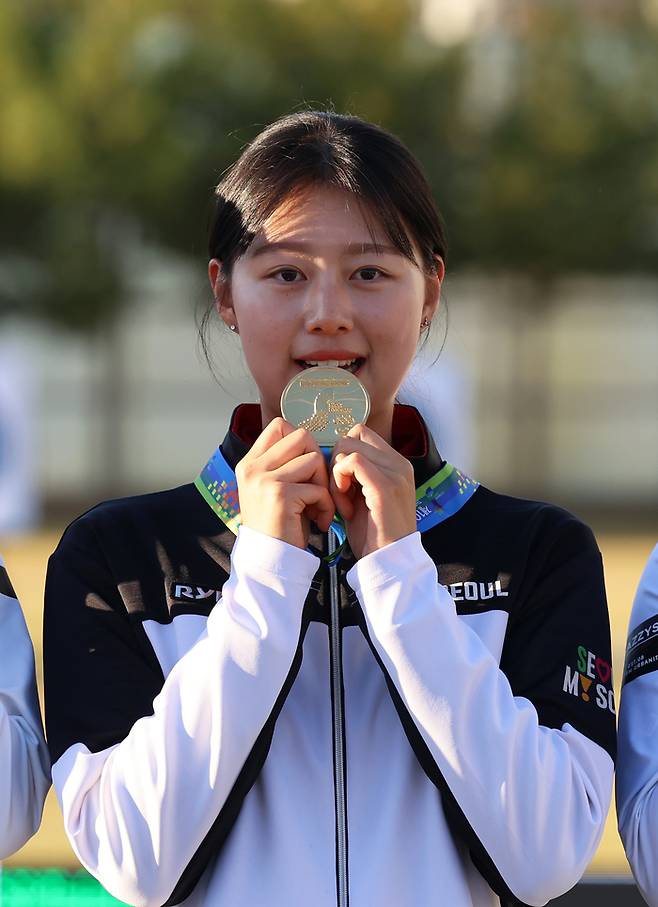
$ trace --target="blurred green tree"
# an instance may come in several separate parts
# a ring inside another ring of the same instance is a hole
[[[262,125],[301,104],[327,105],[368,117],[397,132],[423,160],[448,225],[454,266],[474,265],[528,274],[540,289],[566,270],[657,270],[658,258],[658,34],[636,3],[520,3],[461,46],[437,46],[421,27],[420,0],[222,0],[141,0],[135,5],[119,0],[27,0],[0,6],[0,268],[0,312],[22,311],[82,330],[108,322],[125,298],[127,253],[136,241],[147,241],[177,253],[204,259],[205,223],[213,183]]]
[[[0,312],[19,309],[81,330],[106,322],[122,303],[127,253],[136,238],[202,260],[212,184],[263,124],[300,105],[334,105],[336,109],[362,113],[382,123],[404,125],[424,88],[436,85],[425,109],[425,147],[430,136],[448,134],[457,113],[457,54],[430,55],[416,24],[414,5],[408,0],[341,0],[328,5],[320,0],[254,0],[247,4],[233,0],[190,0],[178,3],[144,0],[140,3],[30,0],[20,4],[5,4],[0,11],[0,197],[3,209],[0,264],[6,278],[0,285]],[[430,129],[428,115],[439,111],[443,99],[443,113]]]
[[[655,87],[658,83],[658,33],[633,2],[606,3],[589,1],[581,4],[563,2],[521,5],[521,12],[505,21],[506,28],[485,32],[470,48],[469,84],[465,93],[472,105],[470,144],[458,166],[464,183],[455,218],[456,249],[460,259],[528,274],[542,280],[568,272],[656,271],[658,267],[658,105]],[[505,84],[492,111],[489,105],[494,83],[502,79]]]
[[[510,3],[497,26],[483,31],[467,48],[466,80],[461,89],[468,128],[454,168],[460,179],[450,223],[456,261],[476,265],[487,273],[504,272],[518,275],[507,303],[512,384],[507,397],[510,407],[505,416],[513,430],[508,459],[519,486],[533,493],[532,481],[547,473],[549,448],[546,432],[550,414],[551,396],[548,308],[560,297],[553,291],[556,280],[573,273],[658,272],[658,104],[654,86],[658,85],[658,32],[646,5],[630,0],[586,0],[579,4],[556,0],[550,3]]]

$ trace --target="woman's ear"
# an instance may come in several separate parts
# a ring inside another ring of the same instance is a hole
[[[435,262],[435,268],[434,272],[426,275],[426,285],[425,302],[423,308],[423,319],[432,320],[439,306],[442,284],[445,274],[445,266],[443,260],[439,255],[434,256]]]
[[[222,264],[218,259],[213,258],[209,261],[208,268],[208,274],[211,287],[215,299],[218,300],[224,289],[224,278]]]
[[[219,315],[232,332],[238,332],[236,319],[230,292],[230,287],[223,270],[222,264],[218,259],[214,258],[209,261],[208,270],[208,274],[211,287],[214,296],[216,309]]]

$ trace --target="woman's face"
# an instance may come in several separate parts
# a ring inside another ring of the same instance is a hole
[[[438,259],[438,275],[429,277],[395,249],[381,227],[375,231],[379,253],[355,197],[341,190],[313,188],[276,210],[242,257],[235,261],[229,287],[222,284],[219,261],[211,260],[208,272],[222,318],[239,331],[246,361],[260,391],[263,426],[280,414],[280,395],[291,378],[308,366],[356,360],[350,367],[371,394],[371,413],[367,424],[390,442],[394,397],[415,355],[423,318],[432,319],[438,304],[444,264]]]

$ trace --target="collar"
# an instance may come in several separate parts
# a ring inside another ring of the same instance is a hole
[[[396,406],[394,413],[392,439],[397,449],[413,464],[416,489],[416,527],[422,533],[458,512],[470,499],[479,487],[478,483],[450,464],[442,461],[420,415],[412,406]],[[228,433],[222,445],[214,453],[195,481],[195,486],[212,510],[236,536],[241,522],[237,482],[234,470],[237,463],[248,450],[260,431],[260,409],[257,405],[246,404],[237,408],[233,415]],[[331,527],[340,544],[329,561],[333,565],[341,557],[347,538],[344,522],[338,516],[332,523]]]
[[[395,403],[392,424],[392,447],[410,461],[414,470],[415,486],[419,487],[438,472],[445,464],[438,451],[422,417],[414,406]],[[220,446],[224,458],[233,470],[237,464],[247,453],[262,430],[260,405],[255,403],[242,403],[234,410],[228,431]]]

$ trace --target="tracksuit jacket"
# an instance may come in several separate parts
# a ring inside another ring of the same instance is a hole
[[[24,845],[37,830],[40,824],[45,797],[50,784],[50,767],[37,696],[33,648],[22,612],[3,560],[0,555],[0,859],[7,857]]]
[[[609,629],[600,555],[590,529],[558,507],[498,495],[481,486],[458,513],[426,532],[410,535],[356,561],[348,552],[334,572],[340,596],[340,625],[332,637],[328,616],[327,536],[316,532],[305,551],[242,525],[236,540],[191,483],[173,490],[101,504],[70,525],[49,564],[44,631],[47,728],[55,783],[69,839],[80,860],[117,898],[136,905],[336,907],[342,875],[351,907],[540,905],[574,885],[591,859],[602,831],[611,795],[615,736]],[[412,407],[395,406],[393,445],[413,463],[417,487],[438,471],[442,462],[422,420]],[[261,430],[259,407],[239,406],[220,449],[233,468]],[[342,719],[337,723],[336,670]]]
[[[629,623],[622,691],[619,714],[619,757],[616,794],[619,830],[632,871],[644,898],[651,907],[658,907],[658,676],[658,545],[656,545],[647,563],[637,590]]]

